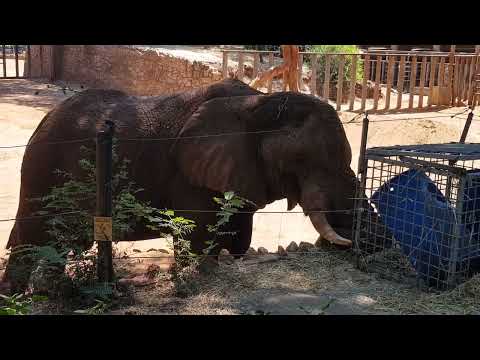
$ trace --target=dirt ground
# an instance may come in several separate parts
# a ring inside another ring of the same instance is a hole
[[[307,255],[293,255],[280,259],[274,255],[265,258],[259,257],[242,263],[224,264],[212,275],[199,279],[199,290],[187,299],[172,296],[171,282],[159,280],[153,285],[135,290],[136,305],[121,309],[117,313],[182,313],[189,314],[210,313],[227,314],[252,313],[405,313],[471,313],[479,310],[477,296],[472,301],[469,297],[460,307],[445,306],[445,301],[457,293],[442,294],[440,298],[420,293],[410,286],[390,282],[356,270],[346,254],[333,251],[317,250]],[[57,104],[74,94],[71,90],[64,93],[60,88],[51,86],[46,83],[23,80],[0,80],[0,147],[26,144],[30,136],[44,115]],[[465,108],[450,108],[431,112],[408,114],[370,115],[369,147],[383,145],[447,142],[458,140],[466,117],[466,113],[452,119],[450,115],[461,112]],[[279,245],[286,247],[291,241],[315,243],[318,235],[308,219],[301,214],[255,214],[252,247],[264,247],[274,253]],[[14,218],[17,210],[20,180],[20,170],[24,147],[0,149],[0,219]],[[139,274],[145,271],[147,265],[156,262],[166,271],[172,259],[154,260],[132,258],[155,256],[162,253],[146,250],[167,248],[166,242],[161,239],[130,243],[121,243],[116,248],[116,253],[130,257],[117,263],[117,267]],[[361,116],[351,122],[358,114],[343,111],[340,115],[353,151],[352,168],[356,171],[361,132]],[[13,221],[0,221],[0,257],[5,259],[5,247]],[[476,142],[480,141],[480,124],[474,120],[467,141]],[[266,207],[263,211],[285,211],[287,207],[286,201],[278,201]],[[375,121],[405,119],[401,122]],[[440,306],[426,307],[425,303]],[[395,296],[404,302],[394,301]],[[302,211],[298,206],[294,211]]]

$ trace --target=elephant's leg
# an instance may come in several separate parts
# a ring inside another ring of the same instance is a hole
[[[36,265],[36,263],[30,258],[21,253],[16,253],[14,252],[10,254],[7,265],[5,270],[3,282],[4,281],[7,283],[11,294],[19,293],[23,293],[27,289],[31,274]]]
[[[226,225],[224,231],[230,232],[235,232],[235,235],[225,235],[230,237],[230,241],[228,241],[228,246],[227,250],[233,255],[235,259],[241,258],[246,252],[249,248],[251,244],[252,231],[253,223],[253,213],[240,213],[232,217],[232,221]]]

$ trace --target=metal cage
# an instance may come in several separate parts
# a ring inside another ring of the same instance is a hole
[[[452,287],[465,280],[480,268],[480,144],[468,144],[452,143],[368,148],[364,156],[357,195],[353,236],[358,265],[367,270],[376,272],[390,278],[401,280],[413,279],[421,287],[433,288],[443,290]]]

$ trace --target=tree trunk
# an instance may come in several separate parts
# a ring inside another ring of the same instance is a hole
[[[284,60],[283,64],[273,67],[256,77],[250,84],[251,87],[258,88],[265,84],[267,81],[271,81],[275,77],[283,74],[283,88],[285,92],[287,88],[291,91],[298,92],[298,75],[299,49],[297,45],[281,45]]]

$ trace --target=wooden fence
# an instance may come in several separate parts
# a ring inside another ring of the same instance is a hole
[[[390,51],[359,53],[355,54],[337,53],[320,54],[311,52],[300,52],[299,81],[300,88],[313,95],[317,95],[334,103],[337,111],[371,112],[394,111],[411,111],[439,106],[474,106],[479,104],[480,66],[479,54],[480,49],[477,45],[476,53],[432,52],[408,52]],[[223,50],[223,74],[225,78],[232,75],[228,63],[230,57],[236,57],[237,69],[236,77],[248,83],[247,77],[255,78],[259,72],[274,65],[275,56],[279,56],[279,52],[264,51]],[[266,92],[283,91],[283,86],[280,79],[280,85],[274,89],[272,82],[267,85]],[[268,58],[267,62],[261,67],[260,57]],[[247,60],[253,66],[245,67]],[[246,70],[250,71],[246,77]]]
[[[0,78],[5,78],[9,79],[14,78],[24,78],[27,73],[31,73],[24,70],[25,58],[30,56],[30,45],[1,45],[0,51],[1,51],[0,59],[1,65],[0,74]]]

